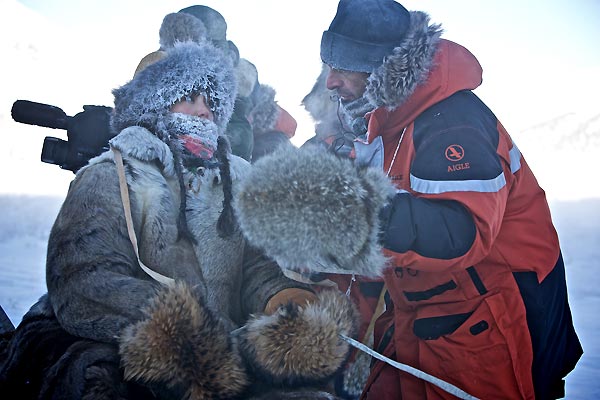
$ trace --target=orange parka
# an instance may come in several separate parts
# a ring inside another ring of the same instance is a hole
[[[460,45],[441,39],[437,44],[431,70],[424,81],[396,108],[382,106],[367,114],[368,130],[363,144],[355,147],[357,163],[366,158],[373,164],[373,148],[383,148],[381,165],[398,189],[398,194],[382,215],[386,227],[382,239],[391,263],[383,278],[387,289],[386,310],[376,322],[374,349],[393,359],[417,368],[446,381],[481,399],[531,399],[560,397],[562,379],[574,366],[582,351],[573,327],[567,299],[564,272],[558,239],[544,193],[516,145],[496,117],[472,91],[482,82],[482,69],[473,55]],[[452,399],[456,397],[435,386],[377,360],[373,365],[362,399]],[[360,279],[350,293],[362,310],[364,329],[377,302],[359,289],[373,284]]]

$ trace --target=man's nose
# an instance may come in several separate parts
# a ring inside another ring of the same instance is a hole
[[[327,76],[326,81],[326,85],[327,89],[332,90],[337,89],[343,86],[343,79],[342,81],[340,72],[333,69],[330,69]]]

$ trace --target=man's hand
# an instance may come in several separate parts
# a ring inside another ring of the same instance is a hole
[[[264,312],[266,315],[270,315],[277,311],[278,307],[284,306],[289,303],[295,304],[301,307],[304,307],[317,301],[317,295],[308,290],[299,288],[286,288],[277,293],[270,299],[265,307]]]

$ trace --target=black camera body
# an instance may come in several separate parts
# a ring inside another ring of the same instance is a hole
[[[62,129],[67,131],[67,141],[49,136],[45,137],[42,149],[41,158],[42,162],[58,165],[63,169],[75,172],[88,163],[90,158],[97,156],[108,149],[108,142],[114,135],[110,128],[110,114],[112,109],[106,106],[84,105],[83,111],[72,117],[66,115],[63,110],[55,106],[24,100],[17,100],[13,105],[11,112],[13,119],[17,122],[56,129]]]

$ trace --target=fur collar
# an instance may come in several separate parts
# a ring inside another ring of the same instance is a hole
[[[109,141],[110,145],[120,151],[124,157],[133,158],[145,162],[156,162],[163,167],[165,174],[171,176],[175,176],[175,168],[173,154],[167,145],[145,128],[138,126],[133,126],[125,129],[119,134]]]

